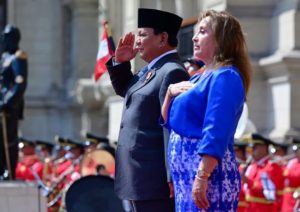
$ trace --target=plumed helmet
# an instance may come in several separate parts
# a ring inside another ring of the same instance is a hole
[[[19,29],[15,26],[9,24],[7,25],[6,25],[3,31],[2,36],[5,37],[9,38],[13,41],[17,43],[19,42],[21,38],[21,34]]]

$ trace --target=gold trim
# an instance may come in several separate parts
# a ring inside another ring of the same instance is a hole
[[[245,201],[239,201],[238,203],[238,207],[247,207],[250,205]]]
[[[265,204],[273,204],[274,202],[261,197],[255,197],[250,195],[246,195],[246,200],[247,202],[251,202]]]
[[[283,193],[288,193],[298,191],[300,191],[300,187],[286,187],[285,189],[284,187]]]
[[[275,193],[280,196],[283,195],[284,191],[285,190],[279,190]]]

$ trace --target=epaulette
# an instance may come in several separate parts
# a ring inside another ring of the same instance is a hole
[[[27,55],[24,51],[18,50],[15,54],[16,58],[21,59],[27,59]]]

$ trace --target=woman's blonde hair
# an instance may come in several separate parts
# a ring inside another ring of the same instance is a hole
[[[236,66],[239,70],[243,80],[246,94],[247,94],[251,82],[252,70],[248,54],[245,38],[240,24],[238,20],[232,15],[225,11],[218,12],[213,10],[208,10],[200,14],[199,18],[199,22],[204,18],[209,16],[211,19],[211,23],[212,29],[214,33],[217,45],[214,60],[217,67],[221,66],[232,65]]]

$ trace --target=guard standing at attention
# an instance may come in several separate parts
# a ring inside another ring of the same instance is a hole
[[[0,66],[0,119],[1,117],[0,127],[0,178],[5,179],[15,179],[15,170],[18,160],[18,121],[23,118],[24,99],[24,95],[27,84],[27,54],[19,49],[19,43],[21,36],[19,29],[16,27],[11,25],[7,25],[2,33],[1,40],[4,51],[2,55]]]

